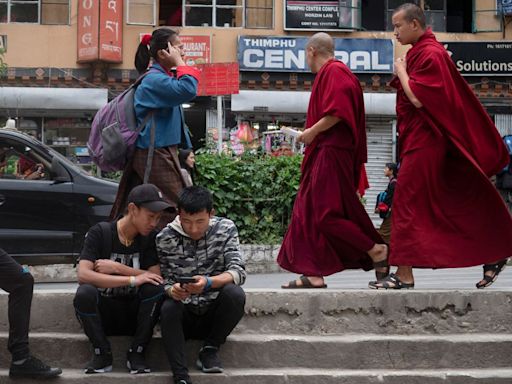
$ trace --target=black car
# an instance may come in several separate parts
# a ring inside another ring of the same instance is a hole
[[[0,129],[0,247],[22,263],[30,265],[75,262],[83,244],[84,236],[90,226],[108,218],[119,184],[92,176],[57,152],[28,135],[14,130]]]

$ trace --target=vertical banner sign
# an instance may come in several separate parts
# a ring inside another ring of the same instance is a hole
[[[99,39],[99,59],[106,62],[117,63],[122,63],[122,40],[123,0],[101,0]]]
[[[99,54],[98,39],[99,17],[99,0],[78,0],[78,18],[77,22],[78,26],[77,39],[77,62],[82,63],[90,62],[98,60]]]
[[[183,49],[185,53],[184,61],[185,61],[187,65],[191,65],[206,64],[210,63],[210,48],[211,44],[209,35],[205,36],[180,35],[180,39],[183,44]]]

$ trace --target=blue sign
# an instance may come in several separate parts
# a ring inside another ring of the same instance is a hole
[[[241,71],[297,72],[309,72],[306,60],[306,45],[309,38],[281,37],[240,36],[238,43],[238,63]],[[335,56],[342,61],[355,73],[393,73],[394,47],[392,39],[358,39],[352,38],[344,39],[335,39]]]
[[[500,13],[504,15],[508,16],[512,15],[512,0],[498,0],[498,8]]]

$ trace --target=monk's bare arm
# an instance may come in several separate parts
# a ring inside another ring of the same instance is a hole
[[[314,139],[317,135],[329,129],[340,121],[341,119],[335,116],[327,115],[322,118],[316,123],[308,129],[307,129],[299,136],[297,140],[306,144],[310,144]]]
[[[412,90],[409,84],[410,79],[406,67],[406,63],[404,59],[398,58],[395,62],[395,70],[398,77],[405,93],[408,98],[413,105],[418,108],[421,108],[423,105],[415,95]]]

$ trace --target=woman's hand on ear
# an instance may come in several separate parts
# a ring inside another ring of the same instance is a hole
[[[179,48],[172,46],[170,42],[168,42],[168,48],[166,49],[159,50],[158,54],[160,63],[169,69],[173,67],[185,65],[185,62],[183,61],[182,54],[181,50]]]

